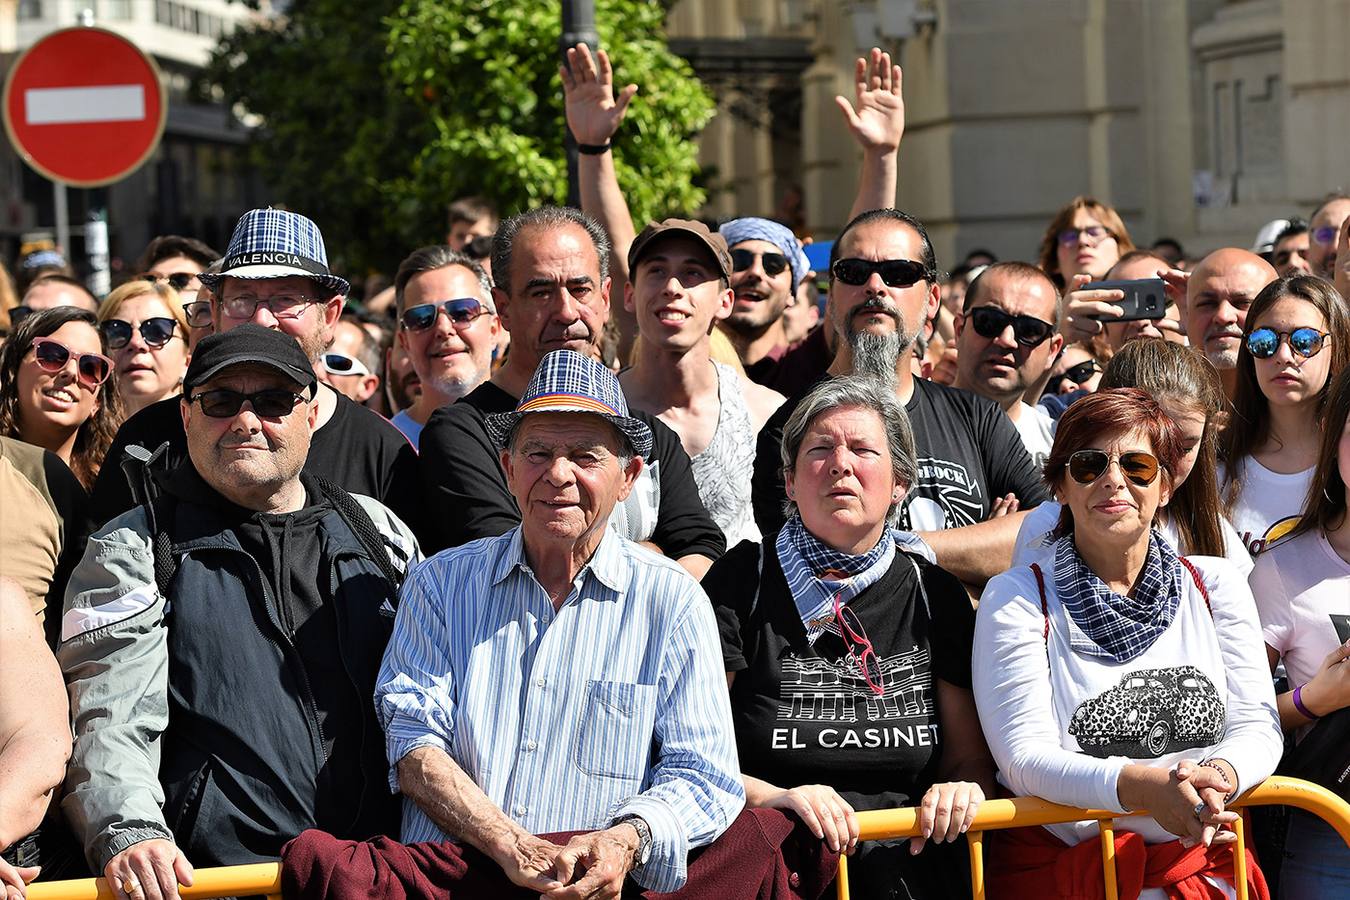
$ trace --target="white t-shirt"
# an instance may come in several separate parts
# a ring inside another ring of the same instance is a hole
[[[1037,560],[1055,543],[1048,534],[1057,527],[1062,506],[1056,501],[1047,501],[1034,508],[1024,519],[1017,536],[1013,551],[1013,567],[1021,566]],[[1245,578],[1250,574],[1254,562],[1231,524],[1221,516],[1220,525],[1225,545],[1225,556]],[[1177,530],[1169,519],[1160,516],[1157,521],[1160,534],[1178,554],[1184,553]]]
[[[1041,471],[1045,461],[1050,453],[1057,423],[1046,410],[1039,406],[1032,406],[1019,402],[1020,414],[1013,422],[1037,472]]]
[[[1281,543],[1259,557],[1248,581],[1256,600],[1265,643],[1280,652],[1292,687],[1305,683],[1315,675],[1325,657],[1343,642],[1337,630],[1337,616],[1343,629],[1350,630],[1350,564],[1337,553],[1320,529],[1313,529]]]
[[[1069,633],[1078,631],[1055,594],[1053,555],[1038,560],[1045,576],[1047,613],[1043,615],[1035,574],[1029,567],[1018,567],[989,580],[978,608],[973,648],[973,688],[982,727],[999,771],[998,779],[1017,795],[1038,796],[1061,804],[1123,812],[1117,793],[1117,778],[1129,762],[1168,768],[1181,760],[1220,757],[1233,764],[1242,791],[1272,774],[1284,747],[1255,606],[1246,582],[1225,559],[1190,557],[1209,593],[1210,609],[1190,573],[1182,568],[1182,599],[1170,627],[1146,650],[1126,664],[1080,654],[1071,648]],[[1149,844],[1175,839],[1150,817],[1126,816],[1116,820],[1116,828],[1138,832]],[[1095,821],[1045,826],[1070,846],[1098,835]],[[1051,623],[1049,637],[1043,636],[1047,614]]]
[[[1248,456],[1243,460],[1242,475],[1243,482],[1231,515],[1231,522],[1250,554],[1255,557],[1288,533],[1298,522],[1314,472],[1313,468],[1291,474],[1276,473],[1261,465],[1254,457]],[[1226,471],[1221,464],[1218,473],[1221,496],[1227,489]]]

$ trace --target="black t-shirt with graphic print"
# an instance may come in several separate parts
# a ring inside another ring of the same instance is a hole
[[[913,394],[906,406],[918,454],[918,478],[904,500],[900,528],[916,531],[932,531],[984,522],[991,510],[992,499],[1014,493],[1025,511],[1048,499],[1048,494],[1013,423],[996,403],[970,392],[915,378]],[[763,534],[776,534],[785,522],[783,510],[784,484],[781,472],[781,442],[785,423],[805,394],[790,399],[779,408],[759,432],[752,484],[752,501],[756,521]]]

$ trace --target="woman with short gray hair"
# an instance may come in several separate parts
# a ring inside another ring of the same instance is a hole
[[[950,871],[965,871],[964,851],[950,855],[993,783],[994,766],[976,718],[970,676],[974,613],[961,582],[917,553],[891,525],[917,470],[915,444],[907,417],[891,388],[872,379],[851,377],[823,381],[803,399],[785,425],[782,454],[789,518],[782,530],[762,543],[742,542],[714,565],[702,582],[718,614],[748,806],[790,808],[833,849],[854,852],[858,834],[855,810],[922,805],[922,838],[864,844],[850,866],[853,888],[860,896],[938,898],[970,893]]]

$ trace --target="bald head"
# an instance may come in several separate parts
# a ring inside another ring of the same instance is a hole
[[[1258,293],[1278,276],[1271,265],[1256,254],[1237,248],[1223,248],[1207,256],[1193,271],[1188,282],[1185,321],[1186,332],[1192,346],[1203,351],[1207,358],[1219,369],[1235,369],[1247,310]]]

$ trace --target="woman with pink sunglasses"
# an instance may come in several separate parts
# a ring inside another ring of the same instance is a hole
[[[969,897],[970,886],[957,874],[968,869],[960,841],[993,783],[993,762],[978,723],[971,687],[972,605],[959,580],[931,563],[922,546],[892,529],[894,517],[918,469],[913,435],[893,388],[868,378],[827,379],[807,394],[785,425],[781,451],[791,515],[782,530],[761,545],[744,541],[715,564],[702,581],[718,616],[748,806],[790,809],[833,850],[856,854],[850,864],[851,888],[857,896],[887,898]],[[858,844],[857,810],[921,805],[922,837]]]
[[[28,317],[15,329],[0,352],[0,433],[48,449],[64,460],[87,490],[91,488],[120,422],[120,402],[109,380],[114,365],[107,356],[94,314],[80,308],[66,306],[40,311]]]

